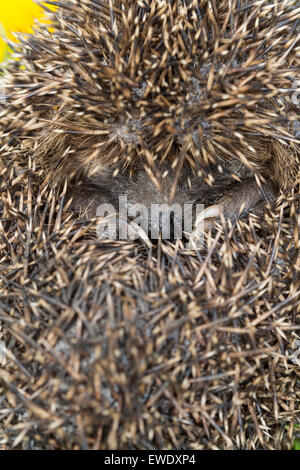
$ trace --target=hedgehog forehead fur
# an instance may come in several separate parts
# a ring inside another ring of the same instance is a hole
[[[34,136],[34,154],[48,170],[53,168],[60,179],[62,175],[95,174],[108,165],[126,166],[147,164],[156,169],[156,164],[169,159],[175,167],[181,159],[186,159],[193,169],[209,181],[210,164],[220,160],[238,160],[259,172],[274,150],[265,143],[271,138],[282,146],[288,146],[294,154],[297,142],[295,135],[299,124],[299,111],[291,98],[293,83],[299,75],[299,6],[297,1],[269,2],[194,0],[190,1],[130,0],[75,0],[71,2],[60,2],[60,10],[54,17],[55,31],[51,34],[44,28],[24,43],[23,59],[13,66],[13,90],[9,92],[9,135],[24,135],[30,138],[22,141],[23,151],[32,153],[32,141],[30,137]],[[11,111],[16,118],[11,120]]]

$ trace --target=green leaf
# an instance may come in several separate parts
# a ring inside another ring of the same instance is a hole
[[[296,450],[300,450],[300,440],[295,439],[297,440],[294,441],[294,444],[293,449]]]

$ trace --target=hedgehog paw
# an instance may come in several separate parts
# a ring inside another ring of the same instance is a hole
[[[214,228],[216,220],[220,219],[222,213],[226,221],[230,220],[233,221],[246,214],[251,211],[257,215],[263,215],[267,203],[271,203],[275,200],[277,193],[276,188],[273,182],[269,181],[259,186],[254,178],[236,184],[223,198],[219,200],[218,204],[207,207],[200,213],[196,220],[193,234],[200,231],[205,231]]]

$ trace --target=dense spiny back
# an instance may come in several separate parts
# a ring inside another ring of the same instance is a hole
[[[299,78],[299,2],[197,1],[138,1],[110,2],[85,0],[61,3],[51,35],[45,28],[25,43],[24,58],[10,66],[7,90],[9,95],[0,117],[0,127],[9,156],[0,155],[0,245],[1,261],[0,284],[0,448],[79,449],[266,449],[291,448],[299,420],[299,313],[300,297],[299,186],[295,182],[274,207],[259,217],[251,215],[205,233],[203,250],[195,251],[161,240],[149,250],[140,242],[95,239],[96,223],[78,218],[78,213],[71,210],[65,188],[52,187],[50,168],[60,177],[73,171],[77,174],[91,172],[118,159],[126,165],[128,156],[135,162],[167,157],[174,162],[183,155],[204,171],[208,160],[235,157],[266,169],[269,162],[275,179],[281,183],[297,176],[296,151],[293,140],[299,126],[299,113],[292,97],[295,77]],[[48,181],[41,186],[45,171],[32,163],[37,157],[46,170]],[[164,172],[167,161],[159,168]]]
[[[274,153],[274,141],[281,151],[285,143],[291,155],[295,155],[295,131],[299,126],[299,111],[291,98],[293,85],[300,72],[299,11],[298,1],[268,2],[196,0],[189,1],[133,0],[77,0],[63,3],[55,17],[55,31],[51,33],[45,28],[26,41],[22,59],[10,67],[13,73],[5,118],[2,122],[9,135],[21,138],[22,150],[39,157],[48,170],[54,168],[58,175],[74,173],[91,174],[108,164],[151,163],[170,158],[174,167],[185,158],[209,179],[209,166],[220,159],[239,159],[259,170]],[[35,137],[34,141],[22,139],[23,135]]]

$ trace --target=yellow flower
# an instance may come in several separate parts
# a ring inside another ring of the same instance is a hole
[[[8,39],[16,42],[16,39],[13,33],[17,32],[20,33],[33,33],[34,20],[42,21],[44,16],[44,10],[32,0],[0,0],[0,63],[8,57],[9,49],[5,41]],[[47,6],[53,10],[56,8],[51,5]],[[42,2],[46,5],[48,2]]]

